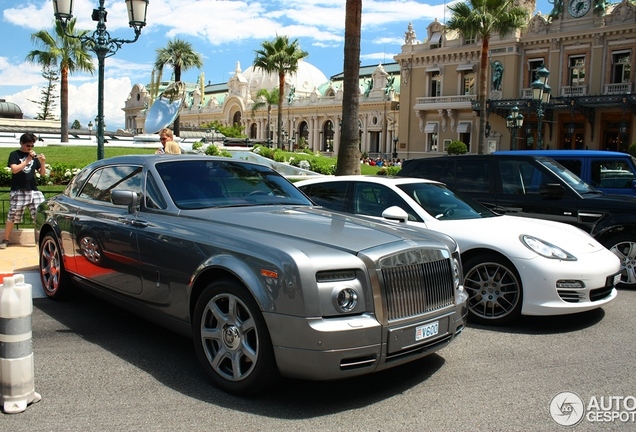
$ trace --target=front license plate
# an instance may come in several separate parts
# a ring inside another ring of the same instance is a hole
[[[435,321],[435,322],[420,326],[416,327],[415,337],[415,341],[420,341],[436,335],[438,334],[439,330],[439,321]]]

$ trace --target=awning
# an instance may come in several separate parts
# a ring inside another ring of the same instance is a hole
[[[438,44],[440,43],[441,37],[441,32],[434,32],[431,36],[431,38],[429,42],[429,44],[434,44],[432,45]]]
[[[430,68],[426,68],[426,73],[439,72],[437,73],[441,72],[441,69],[439,67],[428,67]]]
[[[425,128],[425,133],[437,133],[438,127],[438,123],[432,123],[428,122]]]
[[[473,71],[474,69],[474,65],[472,64],[461,64],[460,66],[459,64],[456,70],[459,71]]]
[[[471,128],[471,123],[469,122],[460,122],[457,127],[457,133],[466,133],[470,132]]]

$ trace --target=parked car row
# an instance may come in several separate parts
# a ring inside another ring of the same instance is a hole
[[[198,359],[212,381],[226,391],[239,394],[257,393],[274,385],[280,376],[315,380],[344,378],[375,372],[424,357],[451,343],[465,326],[467,317],[484,324],[505,325],[524,315],[568,314],[602,307],[617,296],[616,284],[635,285],[636,237],[636,196],[625,199],[602,195],[552,159],[537,156],[500,154],[484,156],[443,157],[406,161],[397,178],[362,176],[320,177],[293,184],[269,167],[241,160],[194,155],[137,155],[100,160],[84,168],[60,195],[49,199],[38,208],[35,232],[39,248],[41,281],[48,297],[60,301],[79,287],[192,339]]]

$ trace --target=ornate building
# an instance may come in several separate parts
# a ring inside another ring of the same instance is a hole
[[[546,17],[538,13],[531,17],[526,29],[503,39],[496,35],[490,40],[488,80],[487,125],[485,132],[488,150],[544,148],[557,149],[600,149],[626,151],[630,143],[635,142],[636,85],[635,62],[636,40],[636,5],[629,0],[609,5],[601,0],[554,0],[555,9]],[[470,152],[477,153],[479,104],[477,100],[481,43],[479,39],[466,40],[436,20],[427,27],[424,40],[419,42],[410,23],[400,55],[394,57],[401,69],[399,147],[400,156],[408,158],[442,153],[451,141],[460,140],[467,144]],[[532,97],[532,84],[543,66],[549,71],[550,99],[540,105]],[[519,130],[508,129],[507,122],[514,106],[525,119]],[[534,11],[534,1],[521,1],[520,5]]]
[[[243,72],[238,62],[234,73],[227,83],[204,85],[203,96],[199,85],[188,84],[188,95],[180,113],[181,139],[192,131],[202,132],[201,125],[216,121],[224,125],[239,124],[250,141],[275,144],[277,115],[277,106],[273,105],[268,118],[267,106],[254,110],[256,95],[260,89],[274,90],[278,88],[278,76],[264,73],[250,66]],[[289,150],[303,141],[311,150],[326,152],[337,151],[340,143],[340,125],[342,113],[343,75],[339,74],[327,79],[323,73],[308,62],[301,60],[297,72],[285,78],[285,92],[283,96],[283,130],[284,142],[279,144]],[[359,127],[362,151],[374,155],[392,156],[397,142],[399,93],[400,83],[399,66],[396,62],[387,65],[361,66],[360,73]],[[140,84],[134,84],[125,105],[126,129],[144,134],[145,113],[151,99],[148,89]],[[270,137],[266,136],[269,122]]]

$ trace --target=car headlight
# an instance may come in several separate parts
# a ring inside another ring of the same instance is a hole
[[[336,308],[340,311],[344,313],[350,312],[354,310],[358,303],[358,294],[353,288],[347,287],[345,288],[338,288],[334,290],[334,301]]]
[[[576,261],[576,257],[564,250],[552,244],[529,235],[521,235],[520,239],[523,244],[531,250],[540,255],[547,258],[564,260],[569,261]]]
[[[462,273],[461,266],[459,260],[456,256],[453,256],[453,278],[454,288],[457,289],[462,283]]]

